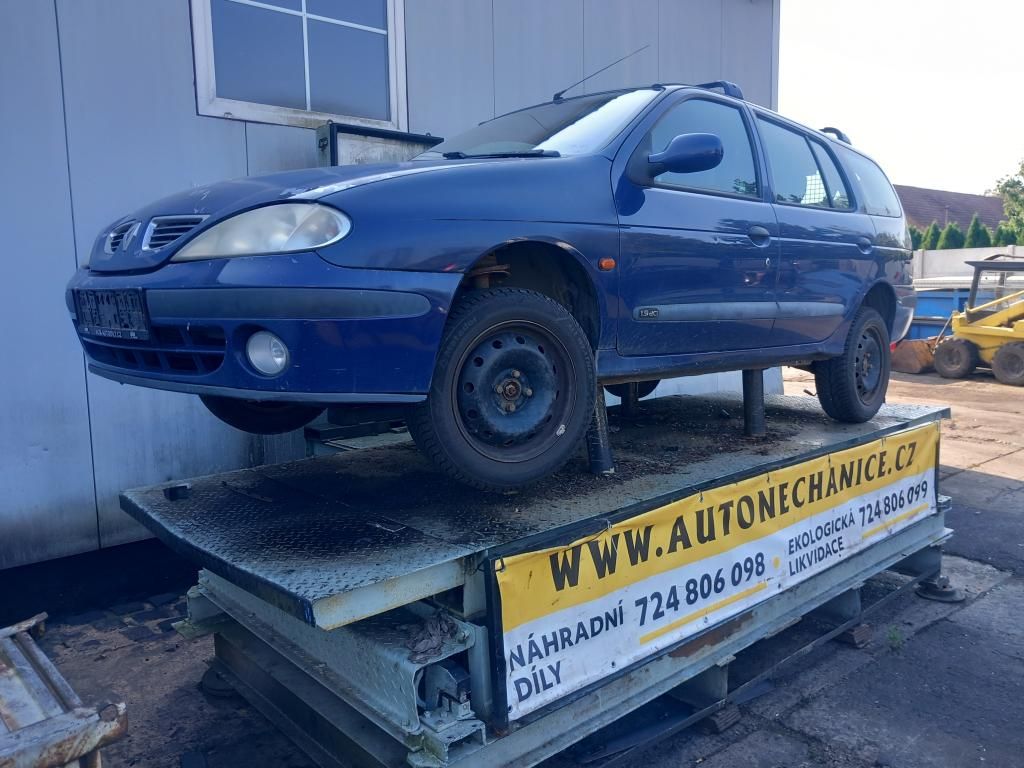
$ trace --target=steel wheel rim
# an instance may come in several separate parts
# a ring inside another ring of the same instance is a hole
[[[865,328],[858,339],[854,364],[855,385],[858,397],[862,403],[867,404],[877,392],[882,382],[883,356],[883,342],[876,328]]]
[[[460,432],[477,453],[490,459],[508,463],[522,463],[545,453],[561,438],[576,406],[576,374],[572,359],[565,345],[539,324],[523,321],[511,321],[496,325],[479,334],[466,348],[453,371],[451,406]]]

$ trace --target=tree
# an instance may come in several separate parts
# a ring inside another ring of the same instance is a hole
[[[913,250],[917,250],[920,249],[924,233],[916,227],[911,224],[908,228],[910,236]]]
[[[965,239],[964,233],[956,222],[951,222],[942,230],[936,247],[940,250],[947,249],[958,249],[964,247]]]
[[[981,223],[978,214],[974,213],[966,233],[964,247],[969,248],[975,248],[990,247],[992,243],[991,231],[985,225]]]
[[[1018,236],[1024,235],[1024,160],[1022,160],[1015,173],[1000,179],[997,185],[997,191],[1002,198],[1006,218],[1008,226]]]
[[[940,235],[940,229],[936,221],[933,221],[924,232],[921,241],[920,248],[927,250],[933,250],[937,248]]]
[[[1016,233],[1005,222],[1001,222],[998,226],[993,237],[993,246],[1004,246],[1016,244],[1017,240]]]

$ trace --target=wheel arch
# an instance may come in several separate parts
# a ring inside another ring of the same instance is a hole
[[[594,350],[598,348],[603,333],[602,323],[604,298],[598,288],[592,265],[578,250],[568,243],[540,238],[524,238],[501,243],[482,254],[468,267],[455,295],[455,302],[467,291],[491,287],[514,287],[537,291],[563,305],[581,326]]]
[[[887,282],[883,280],[878,280],[865,293],[858,305],[858,309],[864,305],[877,310],[885,322],[890,334],[893,332],[896,317],[897,299],[894,288]]]

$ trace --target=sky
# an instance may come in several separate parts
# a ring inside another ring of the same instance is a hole
[[[812,127],[835,126],[846,132],[854,145],[878,161],[893,183],[980,194],[994,188],[999,178],[1013,173],[1024,158],[1024,51],[1021,47],[1021,31],[1024,27],[1024,0],[781,0],[779,113]]]

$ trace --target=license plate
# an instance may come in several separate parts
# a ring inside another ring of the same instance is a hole
[[[150,335],[142,292],[138,288],[124,290],[76,290],[74,294],[80,332],[87,335],[123,339],[147,340]]]

